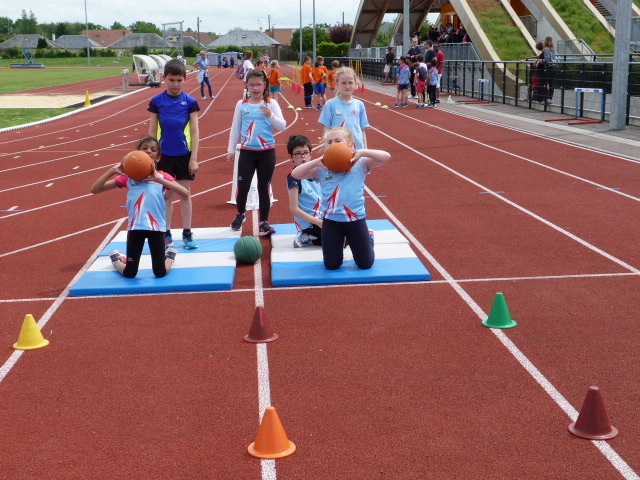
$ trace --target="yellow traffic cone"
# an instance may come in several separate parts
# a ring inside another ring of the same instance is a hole
[[[286,457],[294,453],[296,449],[295,444],[288,440],[287,436],[277,413],[273,405],[266,408],[255,442],[249,445],[248,451],[252,456],[265,459],[274,459]]]
[[[85,101],[85,107],[91,106],[90,95],[89,97],[89,92],[90,91],[86,90]]]
[[[13,345],[13,348],[19,350],[31,350],[47,346],[50,342],[48,340],[44,339],[40,330],[36,323],[34,317],[30,314],[26,314],[19,337],[18,342]]]

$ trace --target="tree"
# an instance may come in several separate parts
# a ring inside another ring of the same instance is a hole
[[[31,10],[28,16],[26,11],[22,9],[22,14],[20,19],[16,21],[15,25],[15,29],[18,34],[37,34],[37,27],[38,23],[34,14]]]
[[[134,33],[155,33],[162,36],[162,31],[153,24],[148,22],[138,21],[128,26]]]
[[[313,51],[313,27],[303,27],[302,32],[302,50],[308,52]],[[316,44],[329,41],[329,36],[325,29],[317,27],[316,30]],[[300,41],[300,31],[299,29],[293,32],[292,39],[292,48],[295,52],[299,49]]]
[[[0,17],[0,34],[1,36],[5,36],[8,38],[13,31],[14,29],[14,22],[8,17]]]
[[[74,34],[71,29],[69,23],[65,22],[61,22],[56,24],[55,28],[55,32],[56,38],[58,38],[63,35],[69,35]]]
[[[110,28],[110,30],[125,30],[126,28],[123,24],[117,21],[115,21]]]
[[[336,44],[347,43],[351,41],[353,26],[348,24],[339,24],[329,29],[329,35],[330,41]]]

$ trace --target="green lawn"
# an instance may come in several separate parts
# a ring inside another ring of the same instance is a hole
[[[35,69],[11,68],[0,68],[0,94],[5,94],[9,93],[72,83],[121,75],[122,68],[107,68],[103,67],[87,68],[79,68],[39,68]]]
[[[6,68],[13,63],[25,63],[24,59],[0,59],[0,94],[9,94],[15,92],[78,82],[121,75],[123,68],[131,68],[131,57],[92,57],[89,68],[87,58],[58,58],[46,59],[36,58],[36,63],[44,63],[47,67],[34,69],[28,68]],[[56,116],[74,110],[66,108],[36,109],[12,109],[0,109],[0,128],[21,125]]]
[[[22,125],[61,115],[74,110],[69,108],[53,108],[49,109],[0,109],[0,128],[4,128]]]

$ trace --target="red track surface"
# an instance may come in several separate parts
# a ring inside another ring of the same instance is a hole
[[[2,225],[0,327],[3,378],[0,385],[0,477],[28,479],[253,479],[268,478],[291,479],[595,479],[636,478],[640,467],[640,421],[638,292],[639,162],[587,150],[474,120],[438,108],[430,111],[381,109],[374,102],[393,104],[393,100],[373,91],[363,93],[372,127],[367,134],[370,147],[391,151],[393,161],[370,176],[367,184],[376,198],[368,200],[368,218],[390,218],[407,236],[435,278],[427,283],[306,288],[271,288],[267,247],[254,282],[254,267],[240,266],[232,292],[101,298],[68,299],[66,289],[126,213],[122,194],[89,195],[93,180],[124,155],[147,130],[147,101],[159,91],[151,88],[43,125],[0,133],[0,221]],[[230,70],[212,70],[217,101],[201,102],[200,171],[194,185],[194,228],[228,225],[235,214],[228,201],[232,171],[224,159],[233,108],[240,95],[240,84]],[[302,132],[317,142],[321,132],[316,111],[294,111],[281,102],[289,127],[279,138],[272,223],[290,223],[286,197],[286,137]],[[572,436],[566,429],[581,407],[590,384],[600,386],[610,419],[621,435],[608,442],[592,442]],[[245,447],[255,440],[262,409],[273,403],[297,452],[284,460],[262,462],[248,455]],[[260,347],[244,342],[256,304],[263,304],[280,340]],[[51,346],[12,357],[24,315],[32,313]],[[514,330],[495,331],[482,326],[497,292],[504,292],[513,318],[520,323]],[[286,100],[301,106],[301,97],[285,87]],[[187,88],[198,97],[196,77],[189,77]],[[76,83],[77,94],[94,87]]]

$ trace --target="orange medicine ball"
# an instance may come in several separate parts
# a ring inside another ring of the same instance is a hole
[[[354,155],[352,149],[345,143],[334,143],[327,148],[324,153],[323,162],[328,169],[334,172],[339,173],[349,170],[352,166],[351,161]]]
[[[140,181],[145,179],[153,173],[154,163],[150,156],[146,152],[137,150],[129,153],[125,156],[123,163],[123,170],[126,175],[133,180]]]

